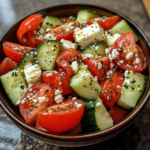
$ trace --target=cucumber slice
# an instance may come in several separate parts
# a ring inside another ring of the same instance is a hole
[[[56,58],[58,54],[60,51],[60,42],[53,40],[49,40],[51,41],[47,41],[38,46],[37,50],[37,54],[36,58],[39,64],[41,69],[48,71],[50,71],[54,69],[55,67]]]
[[[27,89],[27,84],[23,75],[23,71],[22,73],[21,71],[18,67],[17,69],[15,69],[9,72],[4,75],[1,76],[1,82],[4,89],[7,95],[11,101],[14,106],[16,106],[20,103],[19,102],[23,96]]]
[[[96,55],[105,56],[105,50],[107,46],[105,42],[98,42],[100,43],[96,43],[86,48],[81,51],[81,54],[90,54],[94,55],[94,57],[98,56]]]
[[[130,31],[133,31],[133,33],[135,41],[138,41],[139,39],[135,32],[134,31],[125,20],[122,20],[115,25],[109,30],[110,32],[110,33],[114,34],[118,33],[122,35],[123,34]]]
[[[96,79],[95,79],[87,68],[88,67],[81,67],[81,68],[75,75],[71,77],[70,85],[73,90],[81,97],[85,99],[89,99],[93,97],[98,96],[101,94],[101,87]]]
[[[60,19],[56,17],[50,16],[46,16],[42,23],[42,27],[45,29],[50,28],[54,28],[58,25],[61,25],[65,23]]]
[[[132,71],[128,71],[128,76],[125,77],[124,80],[123,86],[121,90],[121,95],[118,101],[117,100],[117,105],[125,109],[130,109],[134,108],[137,104],[138,102],[141,98],[145,90],[147,82],[147,77],[139,73],[133,73]],[[131,82],[130,83],[130,85],[126,83]],[[127,81],[128,79],[128,82]]]
[[[22,70],[23,68],[24,70],[25,66],[29,65],[33,65],[34,63],[34,59],[36,51],[34,48],[33,50],[31,50],[25,53],[18,65]]]
[[[86,23],[87,20],[91,18],[101,17],[103,16],[99,14],[94,11],[90,10],[87,10],[86,9],[78,11],[77,16],[77,21],[79,21],[81,23]]]
[[[91,132],[95,131],[102,130],[109,128],[113,126],[113,121],[107,110],[103,104],[101,99],[99,97],[95,97],[90,99],[84,102],[85,104],[85,112],[83,116],[81,124],[82,124],[82,128],[84,132]]]

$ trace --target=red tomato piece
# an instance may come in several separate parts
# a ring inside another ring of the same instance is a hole
[[[67,73],[69,77],[73,75],[74,73],[74,72],[70,64],[72,61],[76,61],[81,59],[81,57],[78,51],[74,49],[70,48],[65,50],[64,50],[58,54],[57,59],[56,57],[56,62],[58,66],[62,68],[63,71]]]
[[[6,57],[7,58],[3,58],[5,59],[1,62],[0,69],[0,76],[7,73],[13,69],[17,64],[17,63]]]
[[[34,47],[34,49],[37,45],[36,44],[36,35],[32,32],[34,31],[27,31],[29,32],[25,33],[26,38],[27,36],[28,42],[28,46]]]
[[[69,40],[70,41],[74,41],[74,36],[73,38],[74,30],[75,28],[80,27],[80,23],[77,21],[75,21],[72,25],[73,28],[69,30],[70,31],[65,30],[65,26],[67,26],[71,23],[66,23],[62,25],[57,27],[54,29],[50,31],[53,35],[53,36],[58,38],[56,39],[59,41],[61,41],[61,39]]]
[[[123,83],[123,73],[119,72],[120,71],[115,71],[112,77],[106,80],[104,85],[104,89],[101,96],[100,97],[102,100],[104,104],[107,108],[111,108],[113,106],[120,96],[121,92],[121,88]]]
[[[43,42],[47,40],[45,39],[40,39],[42,40],[37,40],[36,43],[37,46],[41,44]]]
[[[48,84],[49,86],[54,88],[55,89],[59,89],[57,90],[64,91],[62,89],[61,80],[57,71],[50,71],[48,72],[44,72],[42,75],[42,76],[44,83]]]
[[[20,102],[19,106],[20,112],[26,123],[31,125],[35,125],[36,123],[36,113],[49,106],[52,105],[52,104],[54,100],[54,90],[46,84],[44,83],[40,83],[42,84],[34,85],[27,90]],[[45,100],[41,101],[38,100],[39,97],[44,97]]]
[[[37,113],[37,120],[39,124],[40,125],[48,131],[48,132],[61,133],[65,132],[71,129],[77,125],[78,125],[82,118],[84,111],[84,102],[78,99],[77,99],[73,101],[72,99],[68,99],[63,102],[64,103],[53,105]]]
[[[136,45],[132,31],[131,31],[129,32],[128,32],[124,34],[115,41],[112,47],[111,51],[112,53],[113,49],[117,49],[117,50],[119,53],[119,57],[118,57],[112,60],[114,61],[114,62],[120,69],[125,70],[131,70],[135,72],[139,72],[143,71],[146,67],[147,65],[146,61],[144,61],[144,56],[142,51],[140,47]],[[133,56],[130,58],[127,57],[128,53],[130,55],[132,52]],[[140,61],[139,63],[136,63],[136,60],[137,58],[141,60]],[[124,62],[120,63],[120,61],[121,60]],[[143,67],[142,62],[144,62],[144,65]]]
[[[25,35],[25,33],[29,32],[27,31],[32,31],[38,28],[38,27],[43,20],[42,16],[41,18],[41,15],[38,14],[34,14],[30,16],[25,19],[20,25],[17,31],[17,37],[20,43],[26,46],[31,46],[30,44],[32,43],[28,41],[32,40],[30,38],[28,39],[27,37],[31,37],[29,36],[26,37]]]
[[[100,81],[103,82],[104,79],[105,81],[107,71],[111,70],[110,69],[110,65],[109,61],[110,63],[109,57],[105,56],[104,57],[96,59],[94,58],[89,58],[91,59],[85,58],[84,57],[83,62],[88,65],[88,68],[90,72],[91,72],[93,76],[97,76]],[[99,70],[98,66],[98,63],[101,63],[102,65],[102,66]]]
[[[120,121],[120,120],[126,116],[127,112],[128,111],[114,105],[109,111],[109,113],[112,118],[115,124],[116,123]]]
[[[67,73],[63,72],[59,73],[59,74],[61,78],[62,86],[63,92],[60,94],[65,95],[66,95],[72,92],[73,91],[71,87],[70,86],[70,79]]]
[[[108,30],[112,28],[115,24],[121,20],[119,16],[113,16],[113,17],[99,18],[99,20],[97,21],[96,22],[99,22],[98,23],[104,30]],[[95,18],[87,20],[87,24],[90,25],[94,23],[92,22],[95,22]]]
[[[30,47],[25,47],[19,44],[17,44],[9,42],[4,42],[3,45],[3,49],[5,53],[5,55],[13,61],[17,62],[15,63],[19,63],[19,62],[22,58],[25,52],[27,52],[29,50],[34,49]]]
[[[46,128],[45,130],[42,126],[41,127],[37,121],[36,126],[36,128],[39,130],[46,132],[47,132]]]

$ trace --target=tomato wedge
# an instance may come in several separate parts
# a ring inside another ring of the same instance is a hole
[[[121,20],[119,16],[114,16],[112,17],[100,18],[97,20],[99,21],[95,20],[95,18],[87,20],[87,24],[90,25],[94,23],[92,22],[96,22],[94,21],[99,22],[98,23],[104,30],[108,30],[112,28],[115,24]]]
[[[36,113],[49,106],[52,105],[52,104],[54,100],[54,90],[46,84],[44,83],[40,83],[42,84],[34,85],[27,90],[20,102],[19,106],[20,112],[26,123],[31,125],[35,125],[36,123]]]
[[[63,91],[62,88],[61,78],[60,77],[57,71],[51,71],[47,72],[44,72],[42,75],[42,76],[44,83],[48,84],[49,86],[54,88],[55,89],[59,89],[57,90]]]
[[[119,53],[119,57],[113,59],[114,62],[120,69],[125,70],[131,70],[135,72],[139,72],[143,71],[146,67],[147,65],[146,61],[144,57],[144,55],[140,47],[136,45],[133,34],[133,32],[131,31],[124,34],[115,41],[112,47],[111,52],[116,48]]]
[[[5,53],[5,55],[13,61],[17,62],[15,63],[19,63],[19,62],[22,58],[25,52],[27,52],[29,50],[34,49],[31,47],[26,47],[19,44],[17,44],[9,42],[4,42],[3,45],[3,49]]]
[[[120,121],[120,120],[126,116],[127,112],[127,110],[125,110],[119,107],[114,105],[109,111],[109,113],[115,124],[116,123]]]
[[[43,20],[44,19],[40,16],[42,15],[36,14],[34,14],[30,16],[25,19],[20,25],[17,31],[17,37],[20,43],[26,46],[30,46],[34,47],[36,46],[34,41],[34,45],[33,43],[33,39],[31,39],[31,37],[33,38],[33,33],[29,32],[31,33],[27,33],[27,32],[32,31],[38,28],[38,27]],[[31,35],[32,33],[32,36]]]
[[[57,27],[54,29],[50,31],[53,35],[53,36],[58,38],[56,39],[59,41],[61,41],[61,39],[69,40],[70,41],[74,41],[74,36],[73,38],[74,30],[74,29],[80,26],[80,23],[77,21],[76,21],[71,24],[73,25],[68,25],[71,23],[66,23],[58,27]],[[66,26],[72,26],[72,28],[68,29],[64,29],[69,27]]]
[[[93,76],[97,76],[100,81],[103,82],[105,80],[107,71],[110,70],[110,65],[109,61],[110,63],[109,57],[105,56],[104,57],[96,59],[95,58],[91,58],[89,59],[90,58],[85,58],[81,61],[84,61],[82,62],[88,65],[88,68],[90,72],[91,72]],[[103,66],[99,67],[98,66],[99,64]]]
[[[106,80],[104,85],[104,89],[101,96],[100,97],[102,100],[104,104],[107,108],[111,108],[113,106],[120,96],[121,92],[121,88],[123,83],[123,73],[122,73],[118,71],[116,71],[111,78],[110,78]]]
[[[84,111],[84,102],[78,99],[74,100],[70,99],[66,99],[62,104],[53,105],[37,113],[37,120],[40,126],[41,126],[47,130],[48,132],[61,133],[65,132],[71,129],[77,125],[78,125],[82,118]]]
[[[57,59],[56,57],[56,62],[58,66],[62,68],[63,71],[67,73],[69,77],[73,75],[74,73],[74,72],[70,64],[72,61],[76,61],[81,59],[81,57],[78,51],[74,49],[70,48],[65,50],[64,50],[58,54]]]
[[[72,17],[61,17],[60,19],[66,23],[74,22],[76,18],[71,16]]]
[[[6,57],[7,58],[3,58],[5,59],[1,62],[0,69],[0,76],[4,74],[5,74],[13,69],[17,64],[17,63]]]

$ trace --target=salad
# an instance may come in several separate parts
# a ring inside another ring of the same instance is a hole
[[[106,17],[101,15],[94,11],[88,10],[79,10],[76,17],[73,16],[60,18],[52,16],[47,16],[44,18],[38,14],[34,14],[26,18],[20,25],[17,31],[17,37],[20,44],[12,43],[7,41],[3,43],[3,48],[4,52],[7,57],[3,60],[0,66],[0,77],[1,83],[12,104],[19,110],[23,118],[28,125],[32,125],[42,131],[54,134],[65,132],[71,134],[86,133],[95,131],[104,130],[111,127],[127,115],[129,111],[135,108],[144,93],[147,81],[147,77],[141,73],[146,69],[147,65],[146,59],[141,48],[136,43],[139,39],[137,35],[125,20],[121,20],[119,16]]]

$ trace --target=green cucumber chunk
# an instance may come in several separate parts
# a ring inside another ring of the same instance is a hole
[[[85,104],[85,112],[83,116],[81,124],[82,124],[82,128],[84,132],[92,132],[100,130],[104,130],[113,126],[113,121],[107,110],[103,104],[102,101],[99,97],[95,97],[90,99],[84,102]]]
[[[15,69],[7,73],[6,74],[1,76],[1,82],[4,90],[14,106],[18,106],[19,104],[19,102],[23,96],[27,89],[27,84],[25,79],[24,76],[23,72],[20,71],[22,70],[18,68],[16,69]]]
[[[81,54],[90,54],[94,55],[94,57],[98,56],[96,55],[105,56],[105,50],[107,46],[105,42],[98,42],[100,43],[96,43],[90,46],[89,46],[81,51]]]
[[[103,16],[99,14],[94,11],[90,10],[87,10],[86,9],[78,11],[77,16],[77,21],[79,21],[81,23],[86,23],[87,20],[91,18],[94,18],[101,17]]]
[[[41,69],[44,70],[48,71],[52,71],[55,67],[56,58],[58,54],[60,51],[60,42],[59,42],[55,40],[50,40],[48,41],[47,41],[38,46],[37,50],[37,54],[36,59],[37,60],[39,64]]]
[[[33,50],[31,50],[25,53],[18,65],[18,67],[21,67],[19,68],[24,69],[25,67],[26,66],[35,64],[34,63],[34,59],[36,51],[34,48]]]
[[[61,25],[65,23],[60,19],[56,17],[50,16],[46,16],[42,23],[42,26],[44,29],[51,28],[51,29],[56,27],[57,25]]]
[[[123,34],[130,31],[133,31],[134,38],[136,42],[139,40],[139,39],[135,32],[134,31],[125,20],[122,20],[115,25],[109,30],[110,32],[110,33],[114,34],[118,33],[122,35]]]
[[[95,79],[87,68],[88,67],[83,66],[85,67],[81,67],[81,68],[76,74],[71,77],[70,86],[79,96],[85,99],[89,99],[96,96],[100,96],[101,92],[101,87],[98,82],[97,79]]]
[[[128,77],[127,75],[124,79],[124,81],[121,91],[121,95],[117,102],[117,105],[125,109],[132,109],[136,106],[140,99],[141,99],[146,87],[147,81],[147,77],[139,73],[134,72],[130,71],[128,71]],[[126,80],[129,80],[131,84],[132,85],[127,84]]]

